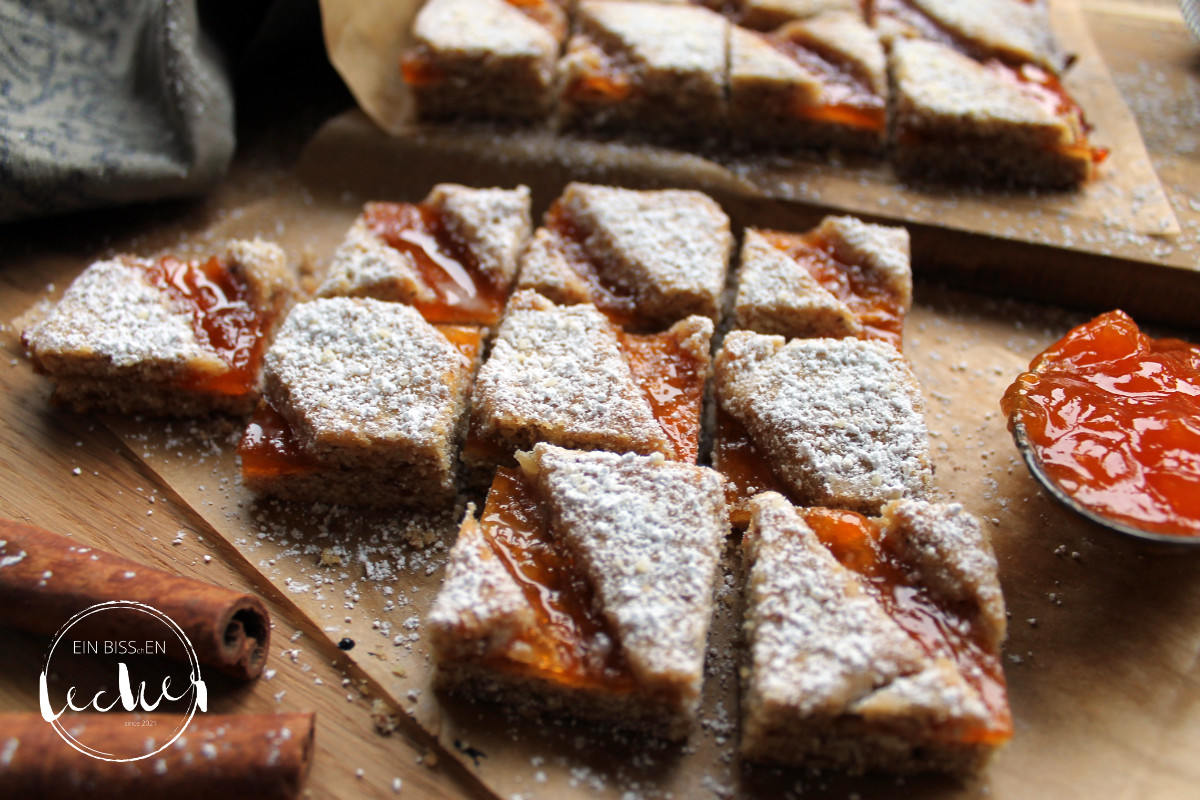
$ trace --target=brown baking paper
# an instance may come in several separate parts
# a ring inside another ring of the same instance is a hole
[[[995,546],[1011,617],[1005,661],[1016,730],[1013,741],[979,777],[963,782],[941,777],[866,778],[742,766],[736,755],[739,598],[735,562],[726,563],[712,632],[702,722],[685,746],[666,745],[560,720],[534,724],[509,717],[503,708],[451,700],[430,690],[432,668],[424,624],[462,508],[434,517],[281,503],[257,498],[241,487],[234,450],[240,430],[225,420],[194,422],[111,419],[108,424],[141,459],[226,542],[243,567],[267,580],[333,644],[350,637],[356,645],[344,655],[368,675],[390,703],[404,710],[498,797],[555,800],[594,798],[895,798],[1192,798],[1200,781],[1200,574],[1200,557],[1157,554],[1074,517],[1047,500],[1020,463],[997,405],[1004,389],[1038,351],[1083,319],[1060,311],[918,286],[917,303],[906,325],[905,346],[924,388],[940,497],[960,502],[982,518]],[[326,261],[366,199],[351,188],[338,192],[302,183],[277,187],[274,195],[246,206],[219,210],[213,227],[189,237],[184,244],[208,250],[227,237],[265,235],[320,265]],[[346,187],[376,185],[382,196],[420,198],[429,190],[427,164],[416,158],[408,171],[382,171],[349,159],[340,162]],[[758,200],[729,208],[743,222],[780,223],[789,210]],[[514,165],[502,164],[474,176],[485,185],[509,183]]]
[[[871,216],[883,220],[930,225],[938,228],[1044,245],[1069,251],[1147,260],[1154,250],[1156,263],[1189,270],[1200,269],[1192,252],[1175,246],[1181,229],[1144,145],[1135,120],[1116,87],[1091,36],[1079,0],[1051,0],[1052,25],[1065,51],[1078,57],[1063,81],[1094,125],[1093,143],[1111,150],[1096,180],[1076,191],[1040,193],[963,190],[924,190],[898,183],[886,163],[850,164],[821,159],[694,157],[706,171],[722,171],[752,194]],[[606,145],[573,135],[555,135],[540,129],[506,129],[502,135],[486,127],[464,128],[415,124],[412,97],[400,76],[399,65],[420,0],[320,0],[328,55],[369,118],[398,140],[437,139],[445,147],[496,150],[508,157],[532,156],[532,161],[584,167]],[[609,158],[626,158],[631,151],[654,148],[615,144]]]

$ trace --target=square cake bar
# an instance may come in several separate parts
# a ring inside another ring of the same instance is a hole
[[[252,490],[288,499],[357,505],[432,508],[449,505],[456,496],[457,451],[466,422],[468,399],[479,356],[481,332],[477,328],[431,325],[409,306],[362,298],[329,298],[295,305],[265,359],[266,392],[239,445],[244,484]]]
[[[907,179],[1061,189],[1077,186],[1092,177],[1108,152],[1088,144],[1089,127],[1080,110],[1053,74],[1034,64],[1011,66],[996,59],[982,64],[948,46],[930,41],[899,39],[892,45],[890,65],[894,95],[893,144],[896,172]]]
[[[1012,721],[999,651],[1006,634],[1005,608],[990,543],[978,520],[958,506],[906,500],[888,503],[880,520],[822,508],[796,509],[778,493],[764,493],[753,499],[751,523],[743,541],[747,574],[745,629],[748,658],[743,680],[741,754],[748,760],[819,768],[910,773],[934,770],[962,774],[977,770],[1012,736]]]
[[[369,202],[334,255],[317,295],[322,297],[358,296],[412,304],[432,323],[493,325],[498,321],[518,269],[518,258],[532,230],[529,187],[480,189],[453,184],[438,184],[421,203]]]
[[[732,519],[739,525],[745,525],[748,499],[758,492],[775,489],[802,505],[821,505],[877,514],[889,500],[926,497],[932,487],[932,468],[921,390],[909,364],[892,345],[856,339],[785,339],[746,331],[733,331],[725,339],[714,366],[717,413],[713,466],[726,477]]]
[[[566,447],[661,455],[670,459],[695,462],[699,449],[701,403],[710,363],[709,347],[714,325],[707,317],[689,316],[660,334],[637,335],[622,331],[592,305],[559,306],[527,289],[514,293],[486,363],[481,367],[473,397],[470,431],[462,456],[473,484],[487,485],[497,465],[511,465],[514,453],[543,441]]]
[[[573,451],[544,444],[518,456],[519,468],[498,470],[481,519],[467,515],[449,558],[443,583],[428,618],[441,687],[482,699],[498,701],[518,713],[565,713],[671,739],[685,739],[693,724],[701,694],[707,634],[713,613],[713,594],[722,546],[729,529],[719,476],[708,468],[666,461],[662,456]]]
[[[535,120],[547,117],[553,108],[555,68],[567,31],[567,12],[554,0],[428,0],[417,14],[412,31],[412,45],[401,60],[402,75],[415,94],[418,117],[427,120],[476,119]]]
[[[727,124],[725,94],[726,53],[730,24],[722,15],[703,7],[686,3],[631,2],[627,0],[581,0],[576,7],[574,31],[558,67],[561,90],[559,109],[562,127],[640,133],[649,137],[677,141],[701,142],[723,136]]]
[[[730,42],[729,97],[733,145],[747,149],[765,147],[780,150],[834,148],[847,152],[882,153],[887,139],[888,84],[885,53],[877,34],[855,13],[827,13],[809,20],[793,21],[768,34],[734,26]]]
[[[56,305],[24,330],[22,339],[36,371],[51,377],[55,384],[53,400],[81,411],[100,410],[179,416],[212,412],[249,413],[259,400],[262,354],[294,289],[295,279],[279,246],[265,241],[231,241],[223,254],[195,261],[169,256],[155,259],[123,255],[91,264],[73,282]]]
[[[912,281],[908,232],[904,227],[869,224],[852,217],[827,217],[815,229],[801,234],[748,228],[743,239],[735,303],[735,328],[786,337],[853,337],[886,341],[901,350],[904,319],[912,304]]]
[[[715,201],[700,192],[681,190],[642,191],[572,182],[551,206],[523,257],[518,286],[536,291],[559,304],[593,303],[625,327],[661,328],[690,315],[701,315],[718,322],[733,243],[729,218]]]

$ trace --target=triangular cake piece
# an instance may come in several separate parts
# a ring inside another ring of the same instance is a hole
[[[730,122],[734,144],[749,148],[765,146],[778,149],[835,148],[849,152],[881,152],[886,144],[888,91],[885,51],[875,32],[854,13],[830,13],[808,20],[791,22],[767,34],[736,27],[732,31],[730,49]]]
[[[753,499],[751,523],[743,542],[747,573],[745,626],[748,656],[743,684],[741,753],[745,759],[817,768],[908,773],[936,770],[962,774],[975,771],[1013,734],[1000,653],[1007,625],[995,558],[979,522],[960,506],[896,500],[885,507],[881,520],[823,508],[796,509],[778,493],[764,493]]]
[[[498,322],[518,268],[518,259],[531,233],[530,192],[526,186],[509,189],[468,187],[455,184],[438,184],[421,203],[368,202],[337,251],[317,292],[320,297],[357,296],[414,305],[430,323],[492,325]]]
[[[1078,106],[1051,72],[1030,63],[1013,67],[998,60],[980,63],[948,46],[930,41],[901,39],[893,44],[890,60],[893,89],[893,153],[896,170],[905,179],[1057,189],[1073,188],[1092,178],[1108,151],[1092,146],[1087,139],[1090,128]]]
[[[495,119],[529,121],[545,118],[553,109],[555,67],[566,36],[567,13],[555,0],[428,0],[417,14],[412,31],[412,45],[401,61],[402,76],[414,93],[418,115],[424,120]]]
[[[470,432],[463,456],[474,483],[488,484],[495,466],[512,463],[513,453],[542,441],[574,448],[661,455],[676,460],[695,462],[699,449],[700,408],[709,367],[709,345],[714,327],[707,317],[687,317],[660,334],[627,334],[592,305],[559,306],[530,290],[520,290],[513,296],[489,356],[480,371],[474,392]]]
[[[902,227],[875,225],[850,217],[827,217],[817,228],[802,234],[747,228],[743,241],[735,302],[735,328],[786,337],[853,337],[885,341],[901,349],[904,318],[913,303],[908,231]]]
[[[519,468],[499,470],[480,522],[469,516],[451,553],[443,585],[429,615],[441,686],[482,698],[499,700],[520,712],[553,710],[675,739],[685,738],[692,726],[700,698],[706,642],[721,547],[728,530],[720,477],[707,468],[669,462],[659,456],[573,451],[543,444],[519,456]]]
[[[1062,70],[1065,59],[1054,38],[1045,0],[868,0],[867,18],[889,46],[898,39],[923,39],[948,45],[979,61],[998,59],[1011,64],[1036,64],[1052,72]]]
[[[561,89],[559,110],[564,127],[639,133],[654,138],[692,142],[722,139],[726,125],[725,83],[729,22],[715,11],[687,3],[631,2],[627,0],[582,0],[576,8],[574,30],[558,69]]]
[[[851,13],[863,19],[863,0],[734,0],[735,15],[738,25],[749,29],[763,31],[772,31],[791,21],[812,18],[824,13],[837,12]]]
[[[287,266],[284,252],[275,244],[259,240],[234,240],[219,254],[195,260],[174,257],[148,258],[124,255],[90,264],[70,285],[59,302],[47,310],[25,315],[22,340],[36,371],[55,381],[53,400],[81,411],[103,410],[171,416],[193,415],[214,412],[242,414],[252,411],[260,396],[262,358],[278,321],[295,291],[295,276]]]
[[[643,191],[571,182],[547,212],[544,224],[523,257],[519,286],[535,290],[560,304],[593,303],[620,324],[659,329],[690,315],[702,315],[717,322],[733,244],[729,218],[715,201],[700,192],[681,190]]]
[[[747,499],[760,490],[777,489],[802,505],[820,505],[876,513],[891,499],[926,497],[932,486],[932,468],[921,391],[910,365],[894,347],[885,343],[855,339],[793,339],[734,330],[725,339],[714,366],[717,424],[713,464],[727,479],[732,516],[737,524],[744,524]]]

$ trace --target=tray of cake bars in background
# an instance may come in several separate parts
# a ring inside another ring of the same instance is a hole
[[[363,109],[330,124],[311,163],[337,176],[336,157],[350,150],[403,170],[430,158],[461,167],[466,179],[473,163],[511,164],[527,184],[529,171],[553,180],[547,199],[570,178],[648,186],[674,185],[810,210],[807,223],[835,210],[909,227],[924,275],[973,287],[1097,307],[1118,304],[1167,321],[1184,321],[1194,296],[1196,259],[1130,112],[1093,40],[1079,0],[976,4],[945,0],[886,0],[861,6],[857,0],[741,0],[714,11],[696,4],[529,3],[494,0],[440,0],[436,3],[323,1],[328,53]],[[490,35],[502,23],[511,26],[511,41]],[[670,31],[671,48],[658,42],[656,31]],[[510,59],[478,48],[511,49]]]

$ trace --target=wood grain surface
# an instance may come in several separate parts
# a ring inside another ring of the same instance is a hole
[[[926,388],[943,491],[990,519],[1012,617],[1007,666],[1017,722],[1016,740],[984,779],[966,786],[933,780],[903,787],[803,778],[803,796],[917,794],[934,797],[1196,797],[1200,774],[1194,754],[1200,746],[1200,559],[1147,552],[1072,518],[1045,499],[1016,462],[997,410],[999,393],[1028,357],[1084,315],[944,290],[921,282],[907,342]],[[333,645],[325,625],[300,608],[267,567],[252,562],[187,503],[99,420],[50,408],[48,383],[33,375],[9,327],[4,333],[0,371],[0,516],[26,521],[145,564],[262,596],[275,620],[267,678],[250,684],[215,677],[210,684],[210,708],[222,712],[317,711],[316,755],[307,788],[312,797],[489,797],[473,767],[400,715],[374,702],[396,691]],[[106,253],[209,245],[215,230],[229,230],[265,196],[298,190],[291,176],[276,161],[242,159],[224,186],[200,203],[166,204],[83,214],[0,229],[0,322],[7,323],[48,293],[58,292],[86,263]],[[1172,3],[1085,2],[1094,35],[1139,122],[1185,235],[1200,254],[1200,46],[1189,39]],[[47,642],[40,637],[0,629],[0,711],[36,711],[38,672]],[[1100,272],[1102,281],[1121,281],[1143,305],[1159,294],[1167,305],[1200,296],[1196,283],[1149,283],[1118,263]],[[1069,263],[1080,283],[1062,302],[1097,309],[1098,292],[1088,283],[1086,264]],[[738,792],[767,797],[801,792],[769,775],[761,783],[737,782]],[[939,254],[939,278],[957,264],[971,271],[973,254],[951,246]],[[978,284],[1003,295],[1027,292],[981,267]],[[278,225],[296,224],[312,199],[301,192],[290,199],[297,216]],[[504,785],[534,792],[536,769]],[[378,732],[379,720],[399,725],[389,736]],[[716,781],[699,796],[714,796],[725,783]],[[493,725],[492,736],[503,739],[510,729]],[[490,722],[485,715],[473,728],[482,733]],[[1160,86],[1139,93],[1144,81]]]

